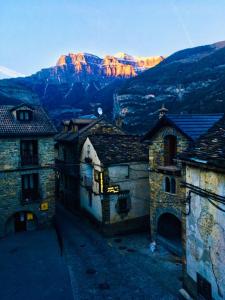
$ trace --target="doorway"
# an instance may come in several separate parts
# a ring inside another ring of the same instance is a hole
[[[182,252],[182,225],[180,220],[174,215],[170,213],[165,213],[160,216],[160,217],[158,221],[158,225],[157,229],[158,239],[170,250],[179,256]]]
[[[15,213],[14,218],[14,226],[15,232],[19,232],[26,231],[27,229],[27,222],[26,213],[24,212],[17,212],[19,213]]]

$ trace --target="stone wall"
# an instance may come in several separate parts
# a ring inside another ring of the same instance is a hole
[[[34,166],[21,167],[20,160],[20,139],[4,139],[0,140],[0,238],[6,234],[14,231],[13,216],[16,212],[32,212],[36,221],[38,227],[50,223],[55,211],[55,174],[53,169],[54,157],[54,138],[38,138],[38,144],[39,164]],[[40,201],[33,203],[22,205],[21,202],[21,195],[22,187],[21,176],[27,174],[31,174],[34,173],[39,173],[39,185]],[[42,202],[48,202],[48,210],[44,211],[39,210]],[[27,223],[27,228],[31,228],[33,226],[29,226]]]
[[[189,291],[193,296],[197,297],[197,272],[211,284],[212,290],[212,295],[213,299],[220,300],[225,299],[225,269],[224,265],[225,259],[225,214],[211,204],[208,200],[193,193],[191,193],[191,213],[186,219],[186,269],[185,284]],[[216,173],[213,171],[196,167],[187,166],[186,171],[186,181],[193,185],[222,196],[225,196],[225,174]],[[218,205],[222,208],[224,208],[224,206]]]
[[[185,174],[185,170],[178,161],[175,165],[175,169],[171,171],[171,170],[164,168],[159,168],[164,166],[164,137],[168,135],[176,136],[177,140],[177,153],[178,155],[184,151],[189,145],[189,140],[177,130],[171,127],[164,127],[159,130],[151,140],[151,143],[149,147],[149,161],[150,171],[149,175],[150,195],[150,216],[151,236],[154,241],[157,237],[157,233],[158,221],[161,216],[166,213],[170,213],[179,219],[182,223],[182,240],[183,248],[185,248],[185,227],[184,216],[181,211],[184,210],[184,203],[186,196],[185,189],[181,187],[181,182],[183,179]],[[175,181],[176,187],[176,193],[166,192],[165,181],[167,176],[171,182],[172,177]]]

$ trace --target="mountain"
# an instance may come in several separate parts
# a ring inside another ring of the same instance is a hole
[[[16,105],[20,103],[25,101],[25,102],[33,104],[40,104],[39,98],[38,95],[29,88],[16,83],[13,78],[10,80],[0,80],[0,104],[9,104]]]
[[[117,92],[114,96],[114,116],[123,118],[125,128],[142,133],[149,129],[151,125],[158,116],[157,110],[164,104],[168,108],[170,113],[214,113],[225,112],[225,41],[214,44],[191,48],[176,52],[154,67],[144,72],[133,78],[127,80]]]
[[[113,94],[116,89],[120,87],[125,79],[133,77],[163,61],[164,57],[160,56],[154,57],[134,57],[124,53],[120,53],[116,56],[107,55],[103,59],[93,54],[83,53],[76,54],[70,53],[69,54],[60,56],[55,66],[49,68],[43,69],[35,74],[28,77],[4,80],[4,85],[12,85],[13,83],[26,89],[31,90],[39,96],[40,101],[49,112],[52,117],[58,121],[64,118],[74,117],[80,114],[93,112],[97,106],[102,106],[104,111],[112,112],[113,98]]]

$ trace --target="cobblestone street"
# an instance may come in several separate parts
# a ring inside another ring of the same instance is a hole
[[[149,241],[146,233],[110,238],[105,238],[100,235],[93,225],[78,215],[76,216],[70,214],[61,208],[57,214],[58,221],[64,242],[64,255],[68,266],[72,284],[74,299],[166,299],[178,299],[178,291],[181,286],[180,275],[181,277],[181,265],[178,259],[170,254],[162,248],[158,248],[154,255],[149,252]]]

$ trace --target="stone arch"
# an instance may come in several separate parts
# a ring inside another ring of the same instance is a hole
[[[155,222],[156,237],[159,242],[160,242],[167,248],[172,252],[176,254],[181,256],[182,254],[182,229],[181,212],[180,212],[173,208],[165,208],[159,210],[156,217]]]
[[[5,223],[5,235],[6,235],[22,231],[30,231],[36,229],[38,226],[38,218],[34,212],[30,210],[19,210],[17,211],[16,211],[8,217]]]

